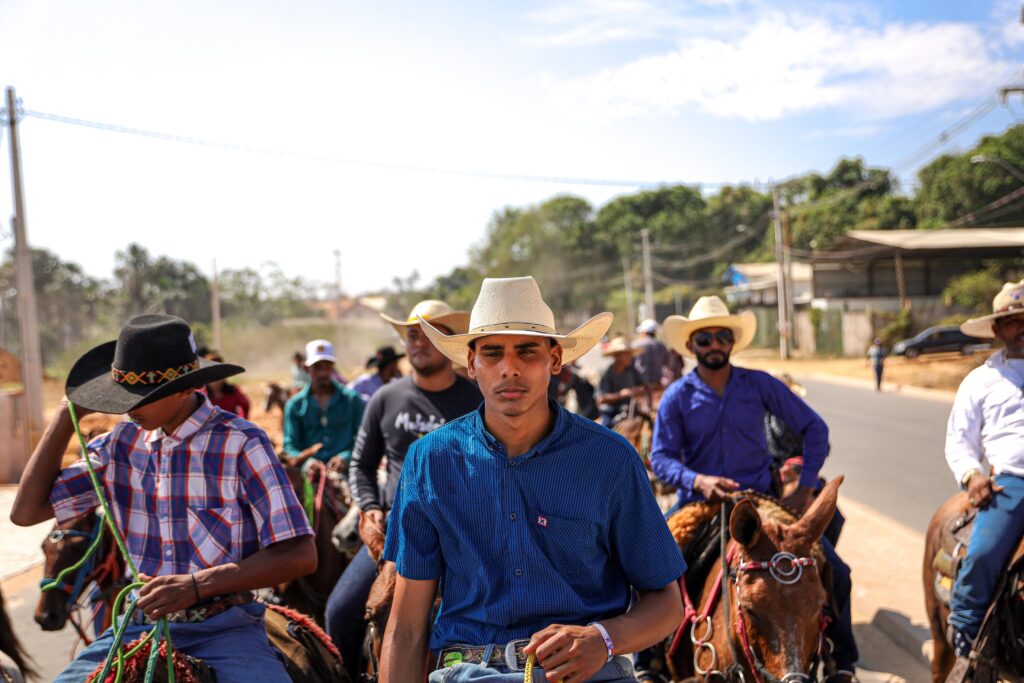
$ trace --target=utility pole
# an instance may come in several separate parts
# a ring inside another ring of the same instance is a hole
[[[627,334],[627,338],[631,338],[634,333],[635,327],[633,293],[629,262],[628,256],[622,256],[624,284],[626,300],[627,323],[628,329]]]
[[[786,282],[786,273],[784,265],[784,255],[781,214],[779,194],[777,186],[773,186],[773,210],[775,237],[775,252],[777,268],[777,284],[778,322],[780,353],[781,359],[786,360],[790,357],[789,339],[788,300]]]
[[[29,440],[33,448],[43,434],[42,367],[33,270],[30,250],[27,239],[27,223],[24,198],[18,126],[18,110],[14,87],[6,88],[6,114],[9,138],[12,185],[15,213],[12,221],[14,234],[17,298],[22,356],[22,380],[25,393]]]
[[[654,304],[653,289],[652,272],[650,256],[649,229],[641,229],[643,266],[645,293],[645,318],[656,318]]]
[[[212,338],[213,347],[223,354],[221,327],[221,317],[219,287],[219,277],[215,258],[213,261],[213,277],[211,291],[211,308]]]
[[[341,272],[341,262],[340,257],[341,253],[339,249],[335,249],[333,252],[335,259],[335,307],[336,319],[340,322],[342,314]]]
[[[793,278],[791,252],[792,242],[792,234],[789,214],[783,213],[782,217],[783,233],[783,261],[785,281],[786,303],[787,339],[790,351],[797,347],[795,332],[795,311]]]

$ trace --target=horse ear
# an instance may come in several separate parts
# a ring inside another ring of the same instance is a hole
[[[799,520],[791,527],[796,534],[805,538],[813,543],[819,539],[827,528],[835,512],[837,504],[838,490],[845,477],[841,475],[826,484],[820,492],[813,503]]]
[[[750,499],[743,499],[736,504],[730,516],[729,525],[730,535],[745,547],[751,547],[759,540],[762,526],[761,519],[756,507]]]

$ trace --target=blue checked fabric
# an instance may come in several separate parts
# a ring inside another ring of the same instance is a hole
[[[151,575],[184,574],[242,559],[275,542],[312,533],[307,518],[264,431],[253,424],[211,405],[204,395],[202,405],[171,435],[158,430],[146,431],[133,422],[121,422],[110,432],[95,438],[87,445],[91,461],[108,496],[117,525],[124,531],[129,552],[141,572]],[[59,523],[90,511],[99,505],[82,460],[61,471],[49,497]]]
[[[413,444],[408,451],[390,518],[384,554],[405,578],[417,580],[440,579],[442,602],[429,644],[433,651],[454,643],[474,645],[496,644],[527,637],[552,623],[583,624],[623,614],[630,603],[631,587],[644,591],[659,589],[679,578],[686,566],[655,501],[640,456],[621,436],[552,404],[556,417],[554,430],[528,453],[510,460],[502,444],[485,430],[482,408],[441,427]]]

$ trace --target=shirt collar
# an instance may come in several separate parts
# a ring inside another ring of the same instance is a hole
[[[570,419],[566,410],[555,401],[549,398],[548,400],[549,408],[555,413],[555,423],[550,433],[521,456],[516,456],[518,461],[541,453],[555,443],[564,431],[568,428]],[[492,451],[498,451],[502,457],[507,457],[504,445],[487,430],[484,420],[484,413],[486,406],[486,401],[473,414],[473,430]]]
[[[202,401],[196,410],[180,425],[170,434],[165,434],[162,428],[146,432],[144,440],[148,444],[162,439],[166,439],[175,444],[183,442],[199,431],[213,413],[213,407],[207,396],[200,392],[196,392],[202,397]]]

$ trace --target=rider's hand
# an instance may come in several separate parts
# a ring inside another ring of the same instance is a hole
[[[138,579],[147,583],[139,589],[138,607],[150,618],[154,620],[173,612],[193,606],[197,601],[196,593],[192,577],[187,574],[181,574],[152,577],[141,573]]]
[[[791,510],[795,512],[799,515],[802,515],[810,505],[813,500],[815,490],[811,487],[799,486],[788,496],[782,499],[782,503]]]
[[[709,502],[717,502],[729,498],[732,492],[738,490],[741,484],[729,478],[707,475],[697,475],[694,481],[693,488],[697,491]]]
[[[76,404],[75,407],[75,411],[76,417],[80,420],[85,417],[94,413],[94,411],[87,409]],[[60,412],[66,412],[70,414],[69,404],[70,400],[65,396],[60,399],[58,410]]]
[[[586,681],[602,668],[607,659],[607,647],[600,632],[594,626],[582,626],[553,624],[535,633],[523,651],[527,654],[535,654],[540,667],[544,669],[547,681],[553,683],[566,679],[577,681]]]
[[[967,486],[969,504],[980,509],[987,507],[990,503],[996,494],[1004,491],[1003,487],[996,484],[987,476],[981,473],[972,475]]]
[[[289,456],[287,460],[287,464],[296,467],[300,467],[307,461],[318,453],[323,447],[323,443],[318,443],[303,450],[296,456]]]
[[[341,455],[335,455],[327,462],[327,470],[341,474],[343,474],[347,471],[348,464],[344,457]]]
[[[366,517],[368,524],[372,525],[375,529],[379,530],[382,535],[385,533],[385,516],[383,511],[378,509],[373,509],[362,512]]]

